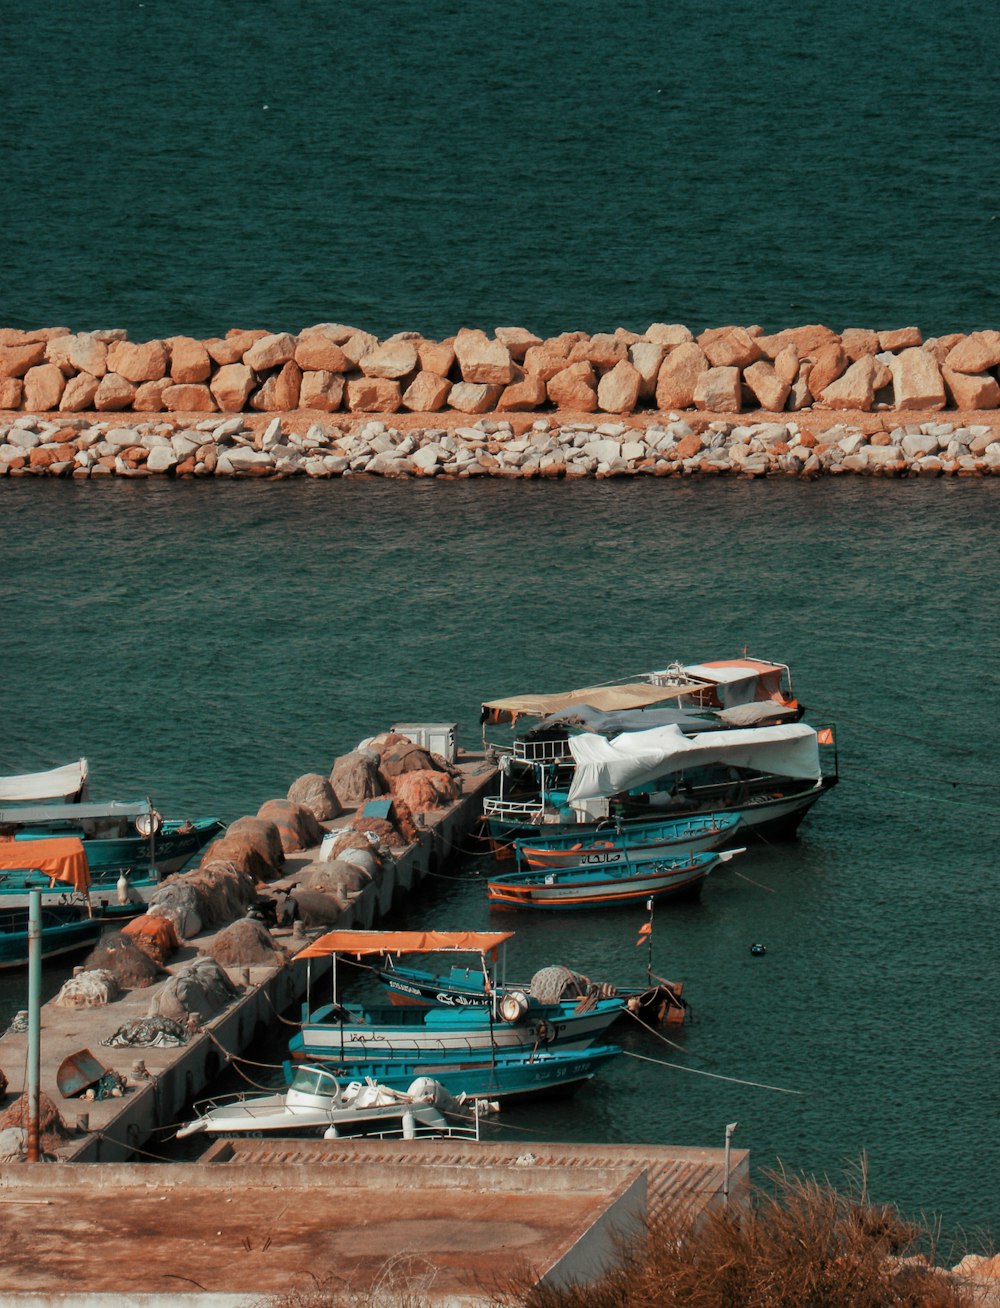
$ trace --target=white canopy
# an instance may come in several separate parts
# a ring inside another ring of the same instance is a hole
[[[83,792],[88,776],[88,766],[86,758],[46,772],[0,777],[0,803],[18,803],[48,800],[71,799]]]
[[[567,798],[571,807],[617,794],[687,768],[719,763],[799,779],[820,779],[821,773],[816,730],[802,723],[766,727],[684,735],[676,725],[623,734],[610,741],[601,736],[589,734],[569,737],[569,746],[576,764],[575,776]]]

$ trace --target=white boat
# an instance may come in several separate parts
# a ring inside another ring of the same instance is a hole
[[[299,1064],[287,1089],[281,1093],[253,1096],[238,1095],[194,1105],[201,1113],[177,1132],[177,1139],[200,1134],[228,1137],[253,1137],[265,1134],[320,1137],[335,1139],[342,1135],[375,1134],[409,1138],[478,1135],[478,1109],[473,1105],[466,1106],[431,1078],[421,1077],[413,1081],[406,1092],[393,1090],[370,1080],[342,1085],[328,1069],[310,1064]],[[476,1124],[456,1127],[450,1123],[446,1114]]]
[[[76,762],[43,772],[0,777],[0,804],[21,804],[46,802],[78,802],[86,795],[89,772],[87,759],[83,758]]]

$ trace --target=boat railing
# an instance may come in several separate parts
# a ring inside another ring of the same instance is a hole
[[[545,810],[543,803],[539,800],[523,801],[513,801],[499,797],[486,797],[483,803],[484,816],[511,819],[521,819],[531,822],[539,822]]]
[[[541,763],[549,764],[554,763],[572,764],[573,758],[567,739],[534,740],[520,739],[513,742],[512,755],[515,761],[534,764]]]

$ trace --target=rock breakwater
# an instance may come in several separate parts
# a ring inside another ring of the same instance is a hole
[[[256,424],[240,415],[197,420],[168,418],[128,424],[122,421],[21,415],[0,425],[0,476],[126,477],[329,478],[365,475],[392,478],[439,477],[573,478],[719,476],[757,477],[862,474],[886,476],[983,476],[1000,474],[1000,431],[986,423],[959,424],[934,420],[867,431],[837,422],[820,431],[807,430],[795,419],[747,424],[715,419],[700,429],[677,413],[645,426],[540,417],[518,426],[503,418],[481,418],[470,426],[405,428],[374,418],[350,424],[315,420],[300,431],[290,419],[277,416]]]
[[[61,326],[32,331],[0,328],[0,410],[30,413],[220,413],[310,411],[373,414],[452,412],[471,416],[552,410],[611,415],[679,411],[733,414],[744,412],[797,413],[809,410],[915,412],[1000,410],[1000,330],[950,334],[925,340],[917,326],[888,331],[808,325],[767,334],[760,326],[711,328],[696,335],[683,325],[654,323],[641,334],[621,328],[605,333],[568,332],[544,339],[522,327],[497,328],[492,336],[468,328],[441,342],[403,331],[385,340],[347,324],[321,323],[294,333],[233,329],[220,338],[173,337],[131,343],[123,330],[71,332]]]

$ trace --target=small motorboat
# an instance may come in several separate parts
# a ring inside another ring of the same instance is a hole
[[[45,961],[58,956],[91,949],[98,941],[106,924],[102,919],[88,916],[83,906],[69,904],[56,904],[41,907],[40,930],[41,959]],[[29,960],[29,908],[0,908],[0,969],[27,967]]]
[[[733,813],[715,813],[665,822],[610,825],[607,829],[582,837],[571,832],[548,836],[542,831],[534,839],[514,841],[519,864],[526,868],[560,868],[578,866],[604,867],[625,863],[633,865],[713,850],[732,837],[741,821],[740,815]]]
[[[239,1095],[194,1105],[198,1116],[178,1130],[177,1139],[203,1134],[221,1137],[255,1137],[266,1133],[284,1137],[319,1136],[329,1139],[352,1135],[373,1134],[411,1138],[477,1135],[479,1113],[474,1104],[467,1106],[432,1079],[424,1076],[413,1080],[406,1091],[395,1090],[370,1078],[343,1085],[329,1069],[312,1064],[302,1064],[290,1072],[290,1083],[284,1092],[253,1096]],[[456,1127],[449,1120],[449,1116],[467,1124]]]

